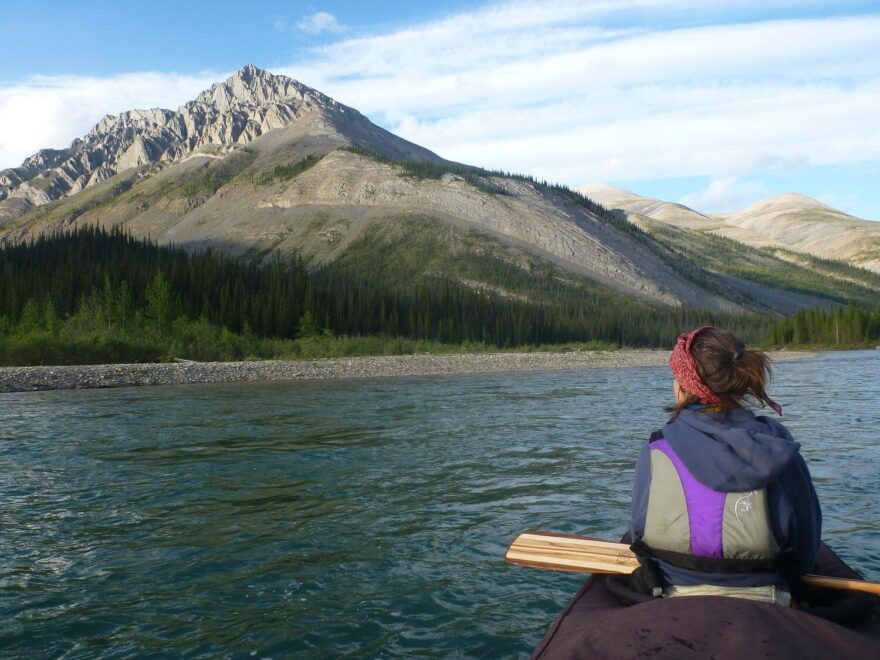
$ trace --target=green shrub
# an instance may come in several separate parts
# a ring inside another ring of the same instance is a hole
[[[316,165],[324,157],[313,155],[307,155],[306,157],[298,161],[275,166],[254,176],[254,182],[258,185],[265,185],[280,181],[284,181],[292,179]]]

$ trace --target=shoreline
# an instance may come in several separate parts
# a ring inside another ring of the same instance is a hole
[[[567,352],[430,354],[387,356],[373,356],[290,361],[270,360],[235,362],[191,362],[54,366],[0,367],[0,393],[72,389],[108,388],[153,385],[202,384],[213,383],[314,380],[489,373],[659,366],[667,364],[669,351],[650,349],[622,349],[605,351],[571,351]],[[776,361],[814,357],[817,353],[804,351],[777,351],[769,354]]]

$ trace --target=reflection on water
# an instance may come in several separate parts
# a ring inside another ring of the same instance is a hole
[[[0,395],[0,483],[2,487],[0,586],[0,648],[12,655],[230,654],[234,656],[434,654],[468,656],[527,655],[583,578],[509,566],[501,560],[507,544],[520,530],[540,528],[615,538],[627,528],[631,473],[639,445],[663,420],[662,408],[670,395],[670,377],[665,367],[282,384],[244,384]],[[880,451],[880,351],[831,354],[812,360],[779,364],[771,394],[785,406],[785,420],[802,444],[824,505],[826,540],[856,567],[880,579],[880,523],[875,509]]]

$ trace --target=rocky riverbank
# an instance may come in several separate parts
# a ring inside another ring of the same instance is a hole
[[[29,367],[0,367],[0,392],[14,392],[59,389],[69,389],[203,383],[359,378],[468,373],[481,373],[664,365],[668,358],[668,352],[652,350],[555,352],[384,356],[324,359],[307,361],[179,362],[172,363]],[[813,355],[809,353],[787,351],[773,355],[775,359],[793,359]]]

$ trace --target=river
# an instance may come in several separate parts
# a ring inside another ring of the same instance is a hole
[[[0,394],[0,543],[0,650],[4,655],[77,658],[175,655],[255,658],[419,655],[462,657],[527,657],[584,577],[509,566],[502,559],[507,544],[523,529],[537,528],[617,539],[627,527],[630,483],[639,446],[664,420],[663,407],[671,398],[671,378],[667,367],[629,368],[257,384],[251,383]],[[816,358],[778,363],[770,394],[784,406],[784,420],[801,444],[823,504],[826,541],[867,578],[880,579],[880,522],[876,507],[880,476],[880,351],[825,353]]]

